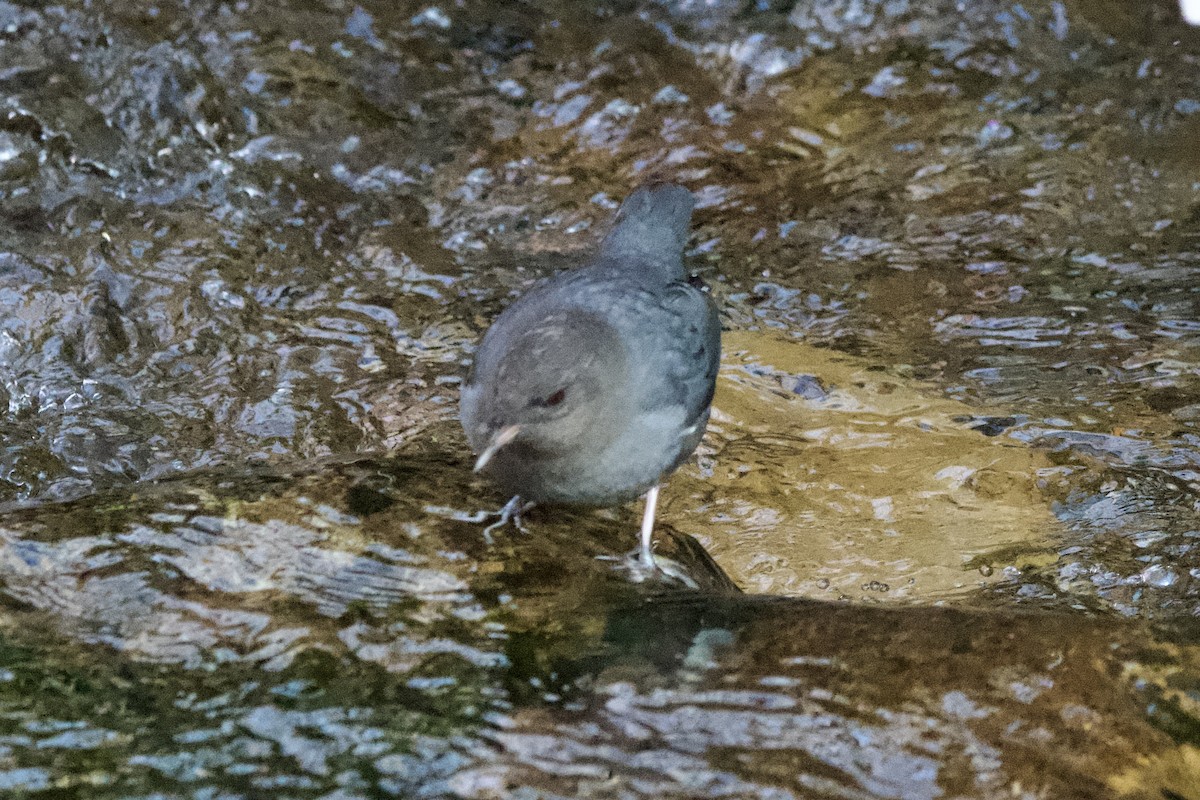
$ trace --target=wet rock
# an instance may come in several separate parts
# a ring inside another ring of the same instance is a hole
[[[636,520],[546,511],[529,520],[530,532],[503,532],[488,546],[473,512],[493,498],[469,480],[469,464],[418,446],[388,459],[332,463],[316,469],[199,476],[0,517],[2,591],[0,698],[32,715],[8,752],[24,772],[6,774],[16,788],[95,775],[122,792],[238,786],[291,785],[316,798],[350,782],[360,792],[440,797],[561,796],[805,796],[815,788],[856,796],[932,796],[948,788],[960,796],[1010,798],[1012,786],[1058,797],[1109,797],[1138,770],[1146,793],[1178,779],[1141,766],[1173,758],[1173,743],[1148,713],[1178,690],[1178,673],[1193,669],[1194,648],[1159,643],[1139,626],[1061,615],[870,607],[740,596],[708,558],[669,528],[660,533],[660,552],[681,562],[704,589],[630,583],[608,560],[629,548]],[[66,748],[100,757],[76,765],[44,756]],[[460,500],[455,508],[430,503],[449,487]],[[1187,724],[1191,706],[1176,706],[1175,724]],[[0,726],[5,733],[25,717],[8,717]],[[86,695],[61,690],[87,683]]]
[[[1003,577],[979,575],[976,560],[1050,549],[1056,522],[1037,488],[1034,475],[1052,465],[1043,452],[1007,441],[982,437],[959,422],[967,408],[924,393],[919,383],[895,376],[860,358],[816,350],[783,336],[735,332],[724,337],[726,367],[720,379],[701,479],[684,470],[673,483],[693,501],[684,509],[668,495],[667,508],[703,532],[699,538],[745,590],[760,593],[897,602],[961,597]],[[828,390],[815,398],[786,390],[799,370],[812,370]]]
[[[165,482],[128,500],[99,497],[59,507],[58,520],[35,511],[12,512],[3,519],[5,594],[25,605],[57,614],[63,628],[84,641],[107,644],[140,658],[194,667],[232,657],[217,651],[234,646],[249,663],[285,665],[303,649],[332,647],[343,652],[352,628],[357,642],[398,609],[420,606],[424,617],[482,619],[488,608],[544,622],[558,607],[582,609],[591,593],[619,596],[635,590],[619,568],[625,552],[632,552],[637,525],[631,516],[622,522],[550,509],[531,515],[532,534],[506,530],[490,548],[483,533],[487,508],[497,500],[462,484],[470,474],[467,463],[423,453],[382,462],[358,461],[314,471],[217,476],[198,482]],[[696,584],[716,592],[737,591],[704,551],[667,527],[661,537],[659,553],[677,561]],[[350,628],[283,624],[287,608],[296,604],[321,618],[345,619]],[[364,649],[368,640],[350,651],[377,652],[376,658],[409,660],[412,649]],[[458,484],[456,495],[466,507],[440,505],[437,498],[450,481]],[[45,536],[55,530],[70,532],[65,539]],[[509,600],[523,596],[519,611]],[[157,564],[149,573],[136,565]],[[486,625],[476,633],[487,639]]]
[[[1197,613],[1200,447],[1196,426],[1196,41],[1174,4],[834,1],[495,4],[103,6],[72,1],[39,8],[0,3],[5,107],[0,116],[0,592],[7,609],[0,649],[0,787],[10,793],[235,796],[852,796],[1184,796],[1194,783],[1195,669],[1186,621]],[[706,591],[636,585],[598,556],[629,549],[633,519],[547,512],[532,519],[535,534],[481,541],[473,512],[500,502],[469,483],[453,410],[471,342],[511,297],[588,249],[628,186],[656,176],[684,182],[700,199],[690,264],[713,289],[732,342],[712,437],[663,500],[667,527],[695,535],[745,589],[898,605],[934,602],[994,611],[880,610],[739,599],[693,540],[663,535]],[[1068,616],[1011,616],[1011,606]]]

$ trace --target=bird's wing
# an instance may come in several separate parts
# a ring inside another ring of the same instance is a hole
[[[667,315],[666,326],[673,345],[668,348],[669,356],[665,363],[666,372],[690,420],[697,421],[705,415],[712,400],[720,361],[720,323],[716,306],[707,292],[689,282],[681,281],[670,284],[662,297],[662,306]]]

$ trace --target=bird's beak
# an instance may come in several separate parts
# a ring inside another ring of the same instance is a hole
[[[483,470],[499,450],[514,440],[521,430],[520,425],[511,425],[500,430],[495,434],[487,446],[478,457],[474,467],[474,472],[479,472]]]

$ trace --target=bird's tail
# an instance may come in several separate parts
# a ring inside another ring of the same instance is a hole
[[[689,234],[691,215],[695,200],[691,192],[680,185],[668,183],[653,183],[641,186],[631,193],[618,210],[614,224],[602,243],[600,253],[602,259],[636,263],[644,267],[658,267],[669,273],[666,277],[675,278],[682,275],[681,255]]]

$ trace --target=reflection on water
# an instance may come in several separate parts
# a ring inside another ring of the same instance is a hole
[[[482,2],[264,6],[249,0],[226,5],[0,4],[0,217],[0,790],[22,796],[111,797],[1191,797],[1198,781],[1192,617],[1196,614],[1200,392],[1197,303],[1197,32],[1181,24],[1175,2],[681,2],[509,5]],[[467,519],[500,501],[472,483],[455,417],[458,383],[479,333],[512,296],[588,249],[631,184],[661,175],[687,183],[699,200],[690,258],[723,306],[727,348],[711,436],[665,490],[660,547],[705,587],[694,597],[671,585],[634,585],[613,563],[633,542],[634,512],[535,511],[531,536],[502,532],[490,546]],[[737,598],[722,567],[744,591],[792,599]]]

